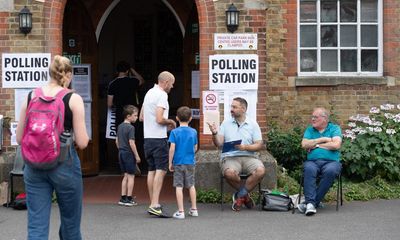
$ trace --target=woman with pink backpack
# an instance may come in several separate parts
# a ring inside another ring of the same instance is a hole
[[[85,126],[84,105],[81,96],[67,89],[72,79],[72,66],[68,58],[56,55],[50,66],[50,80],[47,85],[30,92],[25,102],[22,106],[17,131],[17,140],[21,147],[22,155],[25,161],[24,178],[28,211],[28,239],[48,239],[50,215],[53,192],[55,191],[60,212],[61,223],[59,233],[61,239],[65,240],[69,239],[78,240],[82,239],[80,227],[82,208],[82,179],[80,161],[74,146],[72,138],[78,148],[85,149],[89,140]]]

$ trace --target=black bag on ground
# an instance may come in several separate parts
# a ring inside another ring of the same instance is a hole
[[[287,211],[291,210],[294,206],[294,205],[290,196],[285,193],[280,192],[276,191],[262,190],[262,209],[268,211]]]

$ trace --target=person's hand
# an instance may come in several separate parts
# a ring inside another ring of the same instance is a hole
[[[174,169],[172,164],[169,164],[169,170],[170,172],[174,172]]]
[[[138,157],[135,157],[137,163],[140,163],[141,161],[141,160],[140,156],[136,156]]]
[[[208,122],[207,121],[207,125],[208,125],[210,130],[213,135],[216,135],[217,133],[217,127],[214,121],[212,124]]]
[[[246,146],[248,145],[241,144],[239,145],[235,145],[235,148],[241,151],[247,151],[247,147]]]
[[[167,127],[168,127],[168,131],[169,131],[176,128],[176,122],[174,120],[170,120],[170,121]]]

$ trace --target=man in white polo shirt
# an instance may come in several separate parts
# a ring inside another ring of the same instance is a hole
[[[167,130],[175,128],[176,124],[174,120],[168,119],[169,106],[168,99],[168,94],[173,87],[175,80],[174,76],[170,72],[164,71],[159,74],[158,79],[158,84],[155,84],[153,88],[148,91],[145,96],[140,114],[140,120],[144,122],[144,149],[145,155],[148,165],[148,171],[147,182],[150,200],[150,205],[147,211],[149,214],[162,217],[165,216],[159,203],[159,197],[165,175],[168,169],[168,151],[169,153],[167,134]]]
[[[218,133],[216,123],[208,123],[212,136],[213,142],[216,146],[221,147],[227,142],[239,141],[240,142],[231,149],[221,154],[221,162],[222,173],[227,181],[237,192],[233,194],[233,198],[232,210],[239,212],[243,204],[248,208],[252,208],[255,204],[249,193],[253,190],[256,185],[262,180],[265,174],[265,168],[262,162],[254,154],[264,148],[260,127],[256,122],[247,117],[246,112],[248,104],[246,100],[239,97],[235,97],[232,102],[231,107],[231,114],[232,118],[225,119],[221,125]],[[250,175],[242,186],[239,173]]]

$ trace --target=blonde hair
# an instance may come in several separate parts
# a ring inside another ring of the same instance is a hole
[[[58,55],[56,55],[53,60],[51,64],[49,69],[50,73],[50,77],[55,80],[60,86],[64,86],[65,81],[67,80],[67,76],[65,75],[68,73],[72,73],[72,65],[69,59],[65,57]]]

